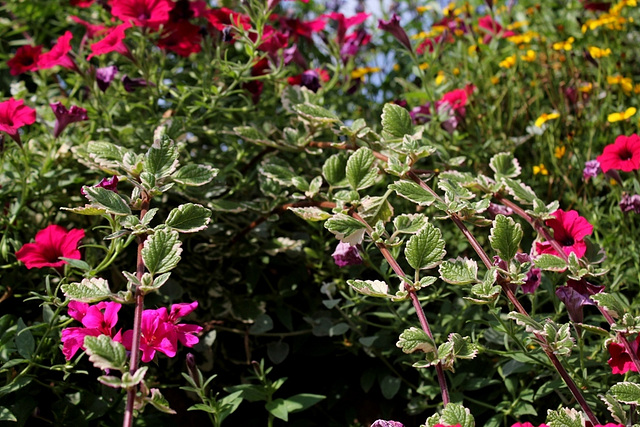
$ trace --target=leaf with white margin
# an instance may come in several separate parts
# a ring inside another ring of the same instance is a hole
[[[80,283],[76,282],[68,284],[63,284],[61,288],[68,300],[73,300],[88,303],[94,303],[109,298],[112,294],[107,280],[99,277],[93,277],[92,279],[84,278]]]
[[[378,280],[347,280],[347,284],[352,287],[355,291],[368,296],[389,298],[393,296],[388,293],[389,288],[386,282]]]

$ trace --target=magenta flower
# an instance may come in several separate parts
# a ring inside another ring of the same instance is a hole
[[[24,100],[16,100],[10,97],[9,99],[0,103],[0,130],[5,132],[20,145],[21,145],[19,130],[22,126],[33,124],[36,118],[36,110],[24,105]]]
[[[92,53],[88,55],[87,60],[90,60],[92,57],[104,55],[112,52],[116,52],[131,59],[132,57],[128,47],[124,42],[126,36],[125,31],[132,26],[128,22],[109,29],[107,34],[103,39],[92,44],[90,46]]]
[[[17,259],[25,264],[28,269],[35,268],[51,267],[58,268],[68,263],[60,258],[63,257],[73,259],[81,259],[81,254],[77,247],[80,240],[84,238],[85,232],[81,229],[73,229],[69,231],[64,227],[57,225],[50,225],[36,234],[35,239],[35,243],[28,243],[23,245],[21,249],[16,252]]]
[[[119,331],[114,334],[114,328],[118,320],[118,312],[121,308],[121,304],[113,302],[101,302],[95,305],[91,306],[85,303],[76,301],[70,301],[68,305],[68,312],[69,316],[82,323],[84,327],[73,327],[65,328],[61,333],[61,340],[63,344],[63,348],[62,352],[67,360],[71,359],[79,349],[85,350],[84,343],[85,336],[95,336],[106,335],[121,343],[121,336]]]
[[[131,78],[126,75],[122,76],[122,82],[124,89],[128,92],[134,92],[138,87],[155,86],[152,82],[149,82],[142,78]]]
[[[595,159],[594,160],[590,160],[586,162],[585,161],[585,166],[583,170],[583,178],[586,182],[589,178],[595,177],[600,173],[602,172],[599,161]]]
[[[56,43],[50,51],[40,55],[37,68],[42,70],[52,68],[58,65],[67,68],[78,71],[77,66],[68,54],[71,50],[70,40],[74,37],[70,31],[66,31],[63,35],[58,38]]]
[[[356,246],[353,246],[347,243],[339,242],[335,250],[332,255],[334,259],[335,264],[342,267],[361,264],[363,261]]]
[[[97,184],[92,187],[100,187],[116,193],[119,191],[117,191],[118,177],[114,175],[110,178],[102,178],[102,180]],[[83,187],[81,190],[81,194],[86,196],[86,192]]]
[[[637,170],[640,168],[640,138],[637,134],[633,134],[628,137],[624,135],[618,136],[613,144],[607,145],[601,155],[597,157],[597,161],[599,162],[603,172],[605,173],[611,169],[620,170],[626,172]]]
[[[607,362],[612,369],[612,374],[624,374],[629,371],[637,372],[637,369],[630,356],[623,345],[616,342],[612,342],[608,344],[607,349],[610,355],[610,358]],[[640,353],[638,351],[640,340],[640,334],[630,345],[632,350],[640,357]]]
[[[201,51],[201,44],[202,36],[200,33],[200,29],[201,28],[186,21],[181,22],[169,25],[163,33],[163,37],[158,42],[158,47],[171,51],[181,56],[186,57],[193,53],[197,53]]]
[[[404,425],[400,422],[389,420],[377,420],[373,423],[372,423],[370,427],[404,427]]]
[[[547,220],[545,223],[554,230],[554,240],[558,242],[562,247],[566,255],[575,252],[578,257],[582,257],[586,252],[586,244],[583,239],[592,233],[594,227],[583,217],[579,216],[578,211],[572,210],[565,212],[561,208],[552,213],[555,218]],[[536,242],[536,250],[538,254],[546,254],[559,255],[552,246],[550,242]]]
[[[628,193],[624,193],[620,202],[619,205],[622,212],[627,213],[631,211],[635,212],[636,214],[640,214],[640,195],[636,194],[630,196]]]
[[[380,20],[378,22],[378,28],[388,32],[406,48],[412,52],[413,50],[408,36],[405,31],[400,25],[400,21],[398,16],[394,13],[392,17],[388,21]]]
[[[50,105],[56,117],[56,122],[54,128],[54,138],[57,138],[68,125],[75,122],[88,120],[87,111],[83,108],[74,105],[68,109],[60,102],[50,104]]]
[[[169,313],[168,313],[165,307],[158,309],[161,318],[166,322],[170,329],[173,328],[170,338],[175,345],[177,345],[176,340],[178,341],[187,347],[192,347],[199,342],[199,338],[195,335],[201,332],[203,328],[199,326],[191,324],[182,324],[177,322],[182,318],[186,316],[195,310],[199,302],[195,301],[188,304],[187,303],[173,304]]]
[[[95,75],[97,84],[100,90],[105,91],[110,85],[118,71],[118,66],[112,65],[110,66],[104,67],[96,69],[96,73]]]
[[[523,422],[525,423],[516,422],[518,423],[514,423],[511,427],[535,427],[534,425],[529,422]],[[549,427],[545,424],[541,424],[537,427]]]
[[[174,4],[171,0],[111,0],[109,3],[112,15],[126,23],[132,22],[135,26],[157,29],[160,25],[165,24],[169,21],[170,13]]]
[[[81,25],[85,27],[86,31],[86,38],[91,39],[95,37],[103,34],[107,32],[108,30],[106,26],[93,24],[73,15],[68,18],[76,23]]]
[[[29,71],[33,71],[37,69],[39,58],[42,50],[42,46],[36,46],[26,45],[18,48],[14,56],[7,61],[11,75],[15,76]]]
[[[510,208],[506,206],[500,204],[496,204],[492,202],[491,201],[489,207],[487,210],[491,217],[494,218],[499,214],[506,215],[504,216],[509,216],[513,214],[513,210]]]

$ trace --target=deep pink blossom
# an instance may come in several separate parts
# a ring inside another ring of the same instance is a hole
[[[87,8],[91,6],[94,2],[94,0],[70,0],[70,5],[82,8]]]
[[[113,192],[118,193],[117,189],[117,185],[119,181],[118,177],[114,175],[115,176],[113,176],[109,178],[102,178],[100,182],[97,184],[92,187],[99,187]],[[83,187],[81,190],[81,194],[85,195],[86,197],[86,192]]]
[[[546,220],[545,224],[554,230],[554,240],[558,242],[562,247],[566,255],[574,252],[578,257],[582,257],[586,252],[586,245],[584,238],[592,233],[594,227],[583,217],[579,216],[578,212],[574,210],[566,211],[559,209],[551,214],[556,218]],[[539,254],[546,254],[559,255],[549,242],[536,242],[536,249]]]
[[[14,56],[7,61],[11,75],[15,76],[29,71],[33,71],[37,69],[40,55],[42,50],[42,46],[37,46],[25,45],[18,48]]]
[[[62,352],[67,360],[71,359],[79,349],[85,350],[84,343],[85,336],[95,336],[106,335],[119,342],[122,342],[120,332],[114,333],[114,329],[118,320],[118,312],[121,308],[121,304],[113,302],[102,302],[91,306],[85,303],[76,301],[70,301],[68,305],[68,314],[73,318],[83,324],[83,327],[71,327],[63,329],[61,333],[61,340],[63,344],[63,348]]]
[[[156,29],[169,21],[170,13],[173,7],[173,2],[170,0],[111,0],[109,3],[112,15],[126,23],[131,23],[136,26],[141,27],[146,27]]]
[[[205,14],[205,16],[209,23],[217,30],[222,32],[227,27],[231,25],[246,30],[251,29],[250,18],[243,14],[224,7],[220,8],[208,10]]]
[[[96,69],[95,75],[97,84],[100,90],[104,92],[108,88],[115,77],[118,71],[118,66],[112,65],[110,66],[104,67]]]
[[[48,69],[59,65],[66,68],[72,69],[77,71],[77,67],[76,65],[69,55],[71,48],[71,42],[73,35],[70,31],[66,31],[63,35],[58,38],[55,45],[51,49],[50,51],[40,55],[38,63],[38,69]]]
[[[616,342],[610,342],[607,347],[610,357],[610,358],[607,362],[612,369],[612,374],[624,374],[629,371],[638,372],[638,371],[630,356],[623,345]],[[640,357],[640,353],[638,351],[640,340],[640,334],[630,345],[633,352]]]
[[[57,138],[68,125],[75,122],[88,120],[87,110],[83,108],[74,105],[67,109],[61,102],[58,102],[50,104],[56,118],[54,129],[54,138]]]
[[[318,68],[314,69],[307,70],[302,73],[298,75],[289,77],[287,80],[290,85],[297,85],[305,87],[314,92],[316,92],[321,86],[321,82],[328,82],[330,78],[328,72],[323,69]]]
[[[631,195],[625,192],[622,197],[621,201],[619,203],[620,208],[625,214],[631,211],[637,214],[640,214],[640,195],[637,194]]]
[[[68,262],[59,259],[62,257],[73,259],[81,259],[81,254],[77,247],[80,240],[84,238],[85,232],[81,229],[73,229],[69,231],[65,228],[59,225],[54,224],[47,227],[36,234],[34,243],[28,243],[23,245],[21,249],[16,252],[17,259],[25,264],[28,269],[35,268],[52,267],[56,268],[61,267]]]
[[[597,157],[597,161],[599,162],[602,170],[605,173],[611,169],[628,172],[640,169],[640,138],[637,134],[633,134],[628,137],[624,135],[618,136],[613,144],[607,145],[604,149],[603,154]]]
[[[108,32],[104,38],[90,45],[92,53],[88,55],[87,60],[89,60],[94,57],[104,55],[112,52],[116,52],[129,58],[131,58],[131,54],[128,47],[124,42],[126,36],[125,31],[132,26],[128,23],[124,23],[111,28],[107,30]]]
[[[69,18],[76,23],[82,25],[86,28],[86,37],[89,39],[99,36],[109,31],[105,25],[97,24],[93,24],[73,15],[69,17]]]
[[[177,23],[168,25],[162,36],[158,42],[158,47],[171,51],[181,56],[186,57],[193,53],[197,53],[201,51],[201,44],[202,36],[200,33],[200,27],[185,21]]]
[[[25,105],[23,100],[16,100],[10,97],[9,99],[0,103],[0,131],[6,132],[7,134],[19,144],[21,144],[19,133],[19,130],[22,126],[34,124],[36,117],[36,110]]]
[[[400,25],[400,20],[398,16],[394,13],[392,17],[387,21],[380,19],[378,22],[378,28],[388,32],[406,48],[410,51],[413,51],[409,38],[407,34],[404,29]]]
[[[512,31],[503,31],[503,27],[498,23],[489,15],[486,15],[478,20],[478,27],[486,33],[483,39],[483,43],[488,44],[493,37],[499,36],[503,38],[509,37],[517,34]]]
[[[269,17],[271,21],[278,21],[281,31],[293,38],[297,41],[298,37],[303,37],[311,40],[313,34],[322,31],[326,25],[326,21],[324,17],[322,17],[309,21],[304,21],[297,18],[292,18],[274,14]]]
[[[518,423],[514,423],[511,427],[535,427],[534,425],[529,422],[523,422],[525,423],[516,422]],[[545,424],[541,424],[537,427],[549,427]]]
[[[353,246],[348,243],[339,242],[335,250],[332,255],[334,259],[335,264],[342,267],[353,265],[361,264],[363,261],[359,253],[357,246]]]

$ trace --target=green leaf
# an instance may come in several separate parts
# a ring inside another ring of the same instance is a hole
[[[206,228],[210,221],[211,211],[199,204],[188,203],[179,206],[170,212],[165,224],[172,229],[182,233],[188,233],[200,231]]]
[[[228,416],[237,410],[237,409],[243,400],[242,396],[242,391],[237,391],[226,396],[218,401],[219,406],[221,409],[218,416],[221,423],[224,419]]]
[[[535,258],[534,261],[535,266],[543,270],[552,271],[556,271],[560,272],[566,270],[568,264],[563,259],[557,256],[549,254],[543,254]]]
[[[314,405],[322,400],[326,398],[326,396],[314,394],[306,393],[300,393],[302,394],[297,394],[286,399],[284,399],[284,403],[288,413],[292,413],[302,411]]]
[[[338,239],[346,243],[350,243],[352,245],[359,244],[363,239],[366,227],[363,223],[347,215],[339,213],[330,218],[325,222],[324,227],[334,234],[335,234]]]
[[[435,200],[435,196],[430,192],[423,188],[418,184],[412,181],[401,180],[391,184],[388,188],[395,191],[398,195],[415,203],[421,206],[430,206]]]
[[[172,174],[176,171],[178,164],[178,151],[173,142],[165,133],[156,138],[144,157],[143,166],[145,171],[152,174],[158,181]]]
[[[385,375],[380,382],[380,388],[383,396],[387,399],[392,399],[396,395],[400,388],[401,382],[399,378],[389,375]]]
[[[219,170],[208,165],[200,164],[188,164],[178,169],[172,176],[173,180],[181,184],[191,186],[201,186],[213,180],[218,174]]]
[[[262,313],[254,320],[254,324],[249,328],[249,333],[254,334],[260,334],[268,331],[274,328],[274,324],[272,319],[269,315]]]
[[[405,134],[409,134],[413,133],[413,128],[411,118],[408,111],[404,108],[396,104],[388,103],[383,106],[383,111],[381,119],[383,130],[383,136],[388,138],[393,137],[398,138],[402,138]]]
[[[547,417],[546,424],[550,427],[584,427],[584,420],[581,413],[574,409],[562,408],[556,411],[550,410],[547,411]]]
[[[142,251],[142,257],[145,265],[152,275],[166,272],[174,268],[181,259],[180,255],[182,251],[181,244],[179,240],[179,235],[177,231],[156,230],[154,234],[151,235],[145,240]]]
[[[364,295],[376,297],[381,297],[388,298],[392,296],[388,292],[388,286],[385,281],[375,280],[347,280],[347,284],[353,288],[356,291]]]
[[[35,340],[31,332],[27,327],[22,318],[19,318],[17,322],[17,329],[15,337],[15,343],[19,354],[25,359],[30,360],[35,350]]]
[[[547,319],[544,325],[543,333],[547,338],[547,342],[551,350],[556,354],[568,357],[571,353],[575,343],[571,335],[570,327],[569,323],[557,326],[551,319]]]
[[[627,404],[633,404],[637,405],[640,404],[640,385],[632,382],[620,382],[620,383],[613,385],[609,391],[610,394],[618,401]]]
[[[84,337],[84,345],[90,361],[98,368],[103,370],[112,369],[124,372],[125,366],[127,360],[126,349],[121,343],[115,341],[110,337],[106,335],[99,335],[98,337],[88,336]]]
[[[478,270],[476,261],[466,258],[459,257],[452,261],[444,261],[439,267],[440,278],[445,282],[456,285],[463,285],[478,282],[477,273]]]
[[[17,422],[17,418],[14,415],[8,408],[1,406],[0,409],[0,421],[15,422]]]
[[[404,330],[399,337],[396,347],[401,348],[403,352],[409,354],[418,351],[426,353],[434,352],[436,348],[435,342],[421,329],[414,327]]]
[[[514,158],[512,153],[508,152],[504,152],[496,154],[492,157],[489,164],[490,168],[494,171],[496,180],[504,177],[513,178],[517,177],[521,172],[521,168],[517,159]]]
[[[427,222],[426,226],[410,238],[406,245],[404,253],[409,265],[416,270],[428,269],[439,265],[446,253],[445,249],[445,243],[442,237],[441,231],[432,224]]]
[[[607,310],[613,317],[618,318],[623,316],[625,312],[624,303],[614,294],[602,293],[598,293],[591,296],[598,306],[605,307]]]
[[[509,178],[504,177],[502,181],[505,185],[508,192],[518,201],[525,204],[533,204],[533,202],[536,198],[535,192],[528,186],[524,184],[519,180],[516,180]]]
[[[84,186],[83,188],[87,197],[96,208],[103,209],[108,213],[116,215],[131,215],[131,209],[127,203],[119,194],[101,187],[96,187]]]
[[[80,283],[76,282],[68,284],[63,284],[61,288],[68,300],[73,300],[88,303],[94,303],[109,298],[112,294],[107,280],[99,277],[94,277],[89,279],[85,277]]]
[[[604,395],[598,395],[599,398],[604,402],[612,416],[615,421],[626,426],[627,422],[627,414],[623,406],[610,394],[608,393]]]
[[[388,222],[393,215],[393,208],[386,197],[376,196],[367,196],[361,199],[361,204],[358,210],[361,217],[370,224],[376,224],[379,220],[384,223]]]
[[[331,156],[326,160],[322,168],[322,174],[327,182],[333,187],[343,187],[348,185],[346,175],[347,157],[345,153],[339,153]]]
[[[351,155],[347,161],[346,170],[346,177],[352,189],[357,191],[358,190],[366,188],[374,184],[378,171],[376,167],[373,167],[375,157],[371,149],[365,147],[361,147]]]
[[[536,321],[532,318],[530,316],[526,315],[516,312],[511,312],[508,314],[508,318],[515,320],[518,325],[524,326],[527,332],[542,332],[544,328],[542,324]]]
[[[82,215],[92,216],[105,214],[106,210],[102,208],[96,207],[89,204],[84,205],[86,206],[72,208],[62,207],[60,209],[74,213]]]
[[[106,142],[92,141],[87,144],[87,152],[92,159],[99,165],[112,171],[116,171],[122,164],[122,160],[127,150],[122,147]]]
[[[265,407],[267,411],[277,418],[281,419],[286,422],[288,421],[288,414],[289,414],[286,403],[285,403],[284,399],[279,398],[267,403]]]
[[[285,167],[285,166],[273,163],[263,163],[259,169],[260,173],[282,185],[287,186],[294,186],[294,179],[298,177],[290,167]]]
[[[328,124],[336,122],[340,122],[338,116],[332,112],[322,107],[313,104],[307,103],[294,105],[293,108],[299,115],[312,122],[317,122],[323,124]]]
[[[293,207],[287,208],[301,218],[308,221],[322,221],[331,218],[331,214],[317,207],[301,207],[297,208]]]
[[[499,257],[508,263],[516,254],[521,240],[523,236],[523,232],[520,224],[515,222],[512,218],[507,217],[499,213],[494,220],[489,239],[492,247],[497,252]]]
[[[458,424],[462,427],[475,427],[475,421],[469,410],[463,406],[459,404],[453,403],[449,403],[445,408],[440,419],[440,423],[453,426]]]
[[[474,359],[478,352],[478,346],[470,341],[470,337],[464,337],[457,333],[451,333],[448,338],[448,341],[452,343],[453,348],[452,353],[455,358],[468,359]]]
[[[168,414],[174,414],[177,412],[170,408],[169,403],[162,394],[159,389],[155,388],[151,388],[151,398],[145,398],[144,400],[153,406],[153,407],[161,412]]]
[[[393,222],[395,228],[398,233],[413,234],[417,233],[419,231],[424,227],[425,227],[428,221],[425,215],[418,213],[414,214],[402,214],[395,217]]]

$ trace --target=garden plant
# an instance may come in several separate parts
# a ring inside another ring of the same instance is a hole
[[[635,0],[466,1],[158,0],[8,0],[0,2],[0,163],[0,425],[36,426],[191,425],[235,426],[438,427],[615,427],[640,425],[640,135],[640,47],[640,13]]]

